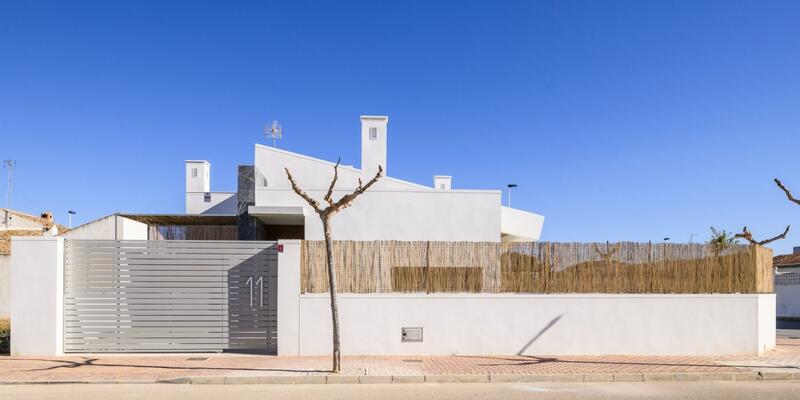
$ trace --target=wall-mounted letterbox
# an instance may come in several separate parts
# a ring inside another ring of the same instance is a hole
[[[401,330],[401,342],[423,342],[423,327],[402,327]]]

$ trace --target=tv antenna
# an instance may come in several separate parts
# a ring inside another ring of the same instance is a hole
[[[265,136],[272,139],[274,149],[276,146],[276,140],[282,138],[282,128],[280,124],[279,124],[277,120],[273,120],[272,124],[266,124],[264,130]]]
[[[12,208],[12,199],[13,177],[13,170],[16,164],[16,160],[6,159],[4,162],[4,168],[8,168],[8,179],[7,202],[7,208],[10,209]]]

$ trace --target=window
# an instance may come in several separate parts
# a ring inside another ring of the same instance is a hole
[[[376,140],[377,138],[377,128],[375,127],[370,127],[369,130],[369,139],[372,140]]]
[[[196,178],[198,175],[198,169],[196,168],[192,168],[192,170],[191,174],[192,178]]]
[[[204,202],[209,203],[211,202],[211,194],[207,192],[204,195]]]

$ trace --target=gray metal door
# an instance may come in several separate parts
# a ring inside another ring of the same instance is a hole
[[[233,350],[277,354],[277,253],[275,242],[245,241],[145,241],[67,240],[65,244],[65,302],[64,306],[65,352],[198,352]]]

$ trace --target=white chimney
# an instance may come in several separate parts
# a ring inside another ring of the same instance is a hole
[[[434,189],[437,191],[447,191],[451,190],[451,186],[452,176],[436,175],[434,178]]]
[[[208,161],[202,160],[185,160],[186,172],[186,192],[210,192],[210,171],[211,165]]]
[[[362,172],[365,178],[370,179],[377,171],[379,164],[382,168],[386,177],[387,165],[387,132],[388,116],[369,116],[361,115],[361,135],[362,139],[361,166]]]

